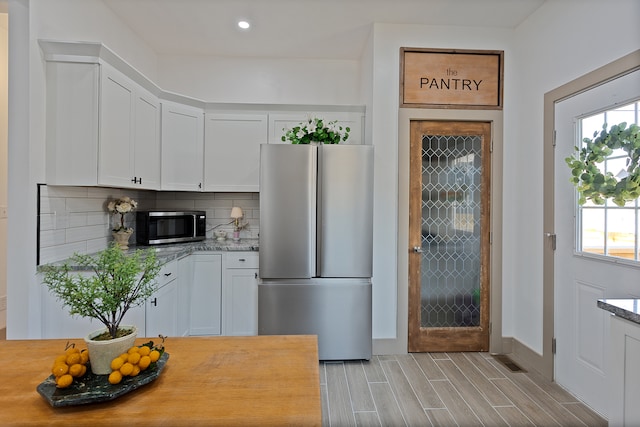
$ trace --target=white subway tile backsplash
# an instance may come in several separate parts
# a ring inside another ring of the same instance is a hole
[[[84,227],[68,228],[66,231],[66,243],[77,242],[85,242],[88,240],[104,237],[110,234],[108,227],[103,224],[101,225],[88,226]]]
[[[242,223],[249,223],[241,232],[241,238],[257,238],[259,233],[259,193],[231,193],[169,192],[95,187],[80,187],[50,186],[42,185],[40,189],[40,264],[59,261],[72,256],[74,252],[92,253],[105,249],[112,239],[110,231],[113,225],[113,216],[106,211],[107,203],[111,200],[125,196],[129,196],[138,202],[138,210],[155,209],[170,209],[205,210],[207,217],[207,237],[213,237],[213,227],[232,233],[233,229],[230,216],[231,208],[236,205],[243,209],[244,217]],[[125,224],[135,228],[135,215],[127,215]],[[133,235],[130,242],[136,241]]]
[[[40,235],[40,244],[41,248],[46,247],[54,247],[60,245],[64,245],[66,242],[65,237],[65,233],[66,235],[64,228],[59,230],[41,230]]]

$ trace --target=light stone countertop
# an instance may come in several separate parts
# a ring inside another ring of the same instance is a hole
[[[201,241],[184,243],[148,246],[134,245],[129,246],[127,253],[131,254],[138,250],[143,250],[154,249],[161,264],[165,264],[172,261],[193,253],[200,252],[251,251],[258,251],[259,247],[259,243],[258,239],[240,239],[237,243],[231,239],[220,241],[213,239],[208,239]],[[71,269],[81,271],[86,269],[84,267],[73,265],[71,259],[68,259],[37,267],[40,271],[48,265],[59,266],[63,265],[67,263]]]
[[[599,299],[597,303],[598,307],[611,313],[619,317],[635,323],[640,324],[640,299],[626,298],[628,299]]]

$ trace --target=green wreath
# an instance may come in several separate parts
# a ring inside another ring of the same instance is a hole
[[[624,206],[626,202],[636,200],[640,195],[640,128],[637,124],[633,124],[628,127],[626,121],[617,125],[613,125],[607,132],[607,123],[603,125],[602,132],[594,131],[593,139],[587,138],[582,139],[585,144],[582,148],[575,147],[576,154],[564,159],[572,172],[571,182],[577,189],[579,193],[578,203],[582,205],[590,200],[597,205],[603,205],[609,197],[617,206]],[[624,173],[619,173],[617,178],[612,172],[603,173],[597,165],[601,163],[617,149],[623,149],[627,154],[626,169]]]

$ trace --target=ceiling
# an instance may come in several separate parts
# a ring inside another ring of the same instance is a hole
[[[102,0],[105,4],[149,45],[158,55],[202,55],[287,58],[359,59],[373,23],[515,28],[546,0]],[[239,30],[236,23],[240,19],[245,19],[253,23],[250,30]]]

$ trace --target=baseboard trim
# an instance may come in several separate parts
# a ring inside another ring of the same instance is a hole
[[[372,355],[384,355],[403,354],[407,354],[408,350],[405,341],[404,343],[397,339],[373,339],[372,346]]]
[[[505,351],[504,353],[509,354],[511,359],[523,368],[529,371],[534,371],[541,375],[548,380],[552,380],[553,379],[546,374],[545,364],[542,355],[538,353],[519,341],[511,337],[503,337],[503,350],[510,348],[509,352]]]

